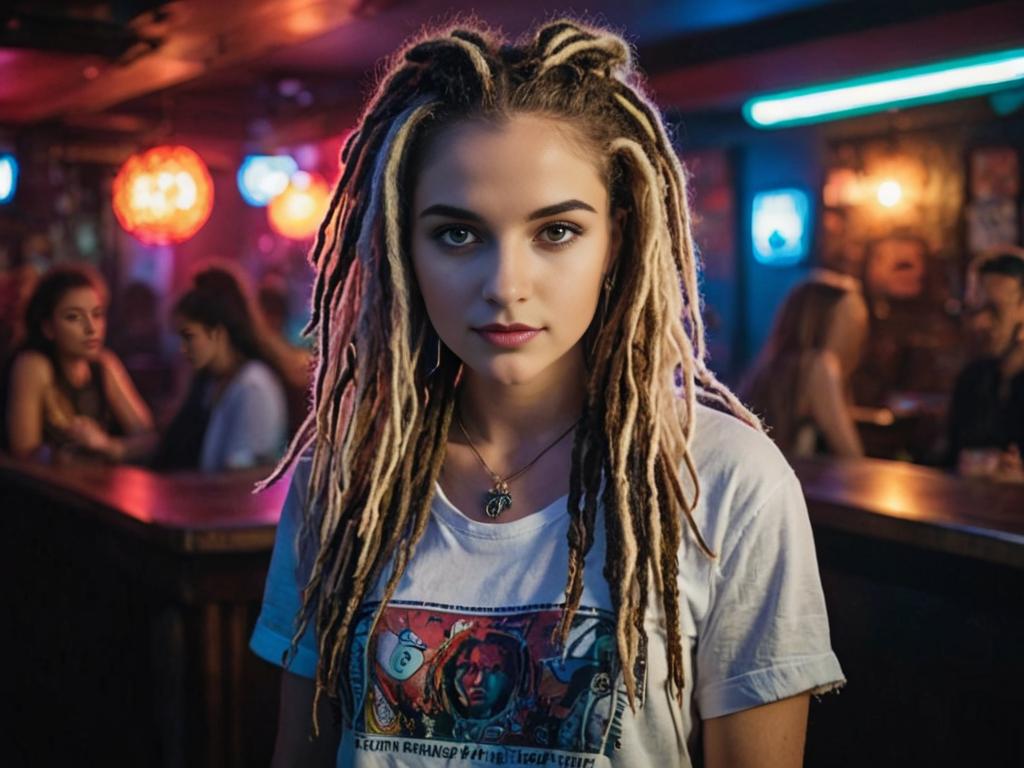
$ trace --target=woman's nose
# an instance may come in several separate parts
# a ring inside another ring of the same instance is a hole
[[[530,255],[527,248],[514,242],[497,242],[488,261],[488,273],[483,286],[483,297],[487,301],[498,306],[508,306],[525,301],[529,294],[530,270]]]

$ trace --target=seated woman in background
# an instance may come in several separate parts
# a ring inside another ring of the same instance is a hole
[[[199,469],[205,471],[239,469],[274,463],[283,451],[287,435],[287,410],[285,394],[278,375],[265,361],[267,357],[257,334],[253,307],[237,278],[227,268],[211,267],[195,275],[192,288],[180,298],[173,310],[174,321],[182,341],[182,350],[196,373],[185,402],[167,430],[154,466],[159,469]]]
[[[25,310],[25,339],[12,354],[5,380],[6,393],[2,435],[5,447],[14,457],[56,462],[71,458],[98,458],[114,462],[137,460],[151,452],[155,441],[152,417],[119,359],[103,346],[106,329],[107,289],[99,275],[84,266],[63,266],[52,270],[38,282]]]
[[[744,388],[745,399],[771,429],[770,434],[783,451],[795,455],[809,455],[816,452],[852,457],[863,456],[864,450],[853,419],[848,391],[850,378],[862,355],[868,327],[867,307],[855,280],[837,273],[823,272],[796,287],[785,300],[762,352]]]

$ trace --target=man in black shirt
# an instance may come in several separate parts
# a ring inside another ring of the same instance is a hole
[[[978,332],[984,347],[985,356],[968,365],[957,378],[949,413],[950,458],[967,474],[1017,475],[1022,473],[1020,453],[1024,448],[1024,256],[1007,249],[987,258],[978,269],[977,290],[970,307],[973,327]]]

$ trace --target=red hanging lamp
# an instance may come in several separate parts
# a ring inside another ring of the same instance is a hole
[[[181,243],[191,238],[207,221],[212,211],[214,192],[213,182],[205,164],[196,152],[186,146],[163,145],[132,156],[124,164],[113,181],[113,207],[116,217],[123,228],[143,243],[151,245],[167,245]]]

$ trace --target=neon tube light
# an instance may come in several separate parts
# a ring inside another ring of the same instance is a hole
[[[744,116],[754,127],[775,128],[836,119],[898,107],[950,100],[998,90],[1024,80],[1024,48],[1004,51],[854,78],[836,82],[766,95],[750,99],[743,107]]]

